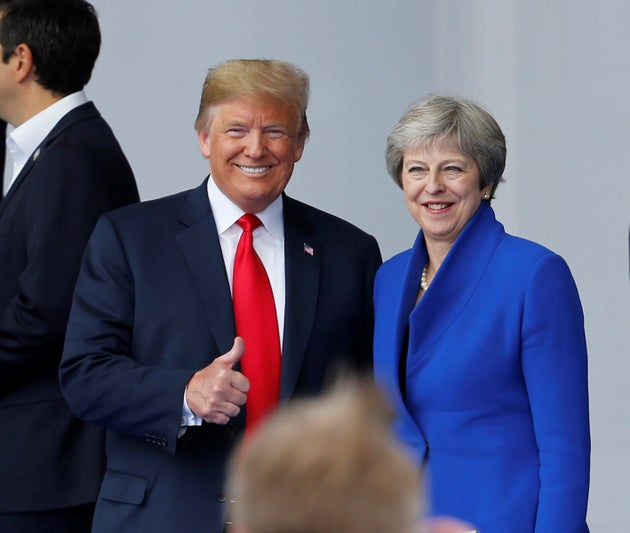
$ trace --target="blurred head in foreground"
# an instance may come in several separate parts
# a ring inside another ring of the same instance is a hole
[[[230,519],[233,524],[231,532],[246,533],[321,533],[327,532],[370,533],[389,531],[408,533],[416,530],[420,513],[420,473],[390,431],[390,411],[375,387],[367,383],[343,381],[321,397],[295,401],[272,416],[244,445],[233,457],[229,473]]]

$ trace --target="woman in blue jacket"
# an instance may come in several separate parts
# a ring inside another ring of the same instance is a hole
[[[505,167],[506,148],[504,135],[495,120],[475,102],[431,94],[410,107],[387,138],[387,170],[404,192],[406,206],[421,228],[412,248],[388,260],[378,272],[375,289],[375,373],[396,409],[396,430],[425,468],[432,514],[449,515],[474,523],[482,533],[587,533],[586,517],[590,455],[586,348],[582,309],[574,281],[565,260],[538,244],[506,234],[490,204]]]

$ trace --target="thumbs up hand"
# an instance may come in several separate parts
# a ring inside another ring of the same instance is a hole
[[[244,340],[240,337],[236,337],[232,347],[229,351],[213,360],[209,365],[195,373],[188,383],[186,394],[186,402],[193,413],[210,423],[225,424],[232,418],[239,414],[241,407],[245,404],[250,385],[248,379],[240,372],[232,369],[240,361],[245,351]]]

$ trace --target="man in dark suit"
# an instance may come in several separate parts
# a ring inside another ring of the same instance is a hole
[[[10,186],[0,206],[0,531],[47,532],[89,531],[94,503],[104,470],[103,431],[74,417],[65,403],[58,382],[58,367],[61,357],[67,317],[84,247],[100,214],[139,199],[132,171],[112,132],[82,89],[89,79],[100,48],[100,30],[93,6],[81,0],[19,1],[0,3],[0,117],[15,127],[6,141],[14,163]]]
[[[211,175],[199,187],[173,196],[131,206],[101,218],[88,245],[74,297],[60,372],[63,391],[72,409],[79,417],[107,428],[107,469],[97,503],[94,521],[94,532],[179,531],[222,532],[225,516],[224,475],[228,456],[252,412],[252,392],[265,383],[243,367],[255,348],[235,315],[233,304],[233,270],[243,232],[237,223],[243,214],[256,214],[263,225],[253,231],[254,248],[263,264],[273,292],[274,334],[282,340],[278,397],[281,404],[296,396],[318,394],[332,368],[370,365],[373,326],[372,285],[381,257],[376,240],[351,224],[282,194],[304,147],[309,131],[306,116],[309,81],[304,71],[289,63],[271,60],[233,60],[211,69],[205,81],[196,127],[202,154],[209,159]]]

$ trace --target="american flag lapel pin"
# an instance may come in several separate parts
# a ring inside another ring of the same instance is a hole
[[[312,246],[306,243],[303,243],[303,249],[305,253],[311,256],[314,256],[314,250]]]

